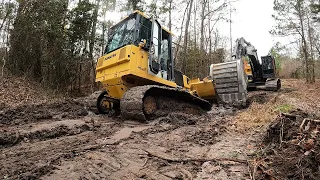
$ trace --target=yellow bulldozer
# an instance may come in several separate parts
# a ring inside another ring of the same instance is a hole
[[[225,103],[238,104],[245,104],[247,96],[247,78],[244,70],[244,66],[241,60],[218,64],[214,64],[210,66],[210,75],[206,78],[202,80],[198,79],[189,79],[186,75],[175,69],[172,48],[172,33],[160,25],[156,19],[148,17],[141,12],[137,11],[126,17],[110,29],[108,42],[105,51],[105,55],[99,58],[96,67],[96,81],[101,83],[105,89],[98,98],[97,103],[97,107],[100,113],[105,114],[111,112],[120,112],[123,117],[129,119],[141,120],[145,121],[156,117],[163,116],[173,111],[182,111],[186,113],[196,113],[200,111],[209,111],[214,101],[221,101]]]

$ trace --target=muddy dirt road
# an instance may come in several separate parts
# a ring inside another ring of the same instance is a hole
[[[127,120],[123,122],[121,119],[104,116],[99,116],[86,111],[81,105],[72,101],[38,106],[32,105],[1,111],[1,134],[0,139],[1,149],[0,172],[1,178],[8,179],[123,179],[170,179],[174,178],[185,179],[223,177],[233,176],[238,177],[246,177],[246,169],[245,158],[243,154],[243,145],[249,143],[247,137],[239,134],[230,133],[227,129],[229,123],[236,110],[228,107],[214,107],[213,110],[202,116],[189,115],[178,113],[173,113],[168,116],[157,119],[148,123],[143,123]]]
[[[262,130],[255,126],[246,127],[247,131],[243,131],[243,124],[237,125],[239,114],[249,111],[245,109],[240,110],[228,107],[216,106],[208,113],[201,116],[188,115],[179,113],[174,113],[147,123],[143,123],[104,116],[96,115],[87,109],[84,104],[71,100],[64,101],[47,104],[18,106],[14,108],[7,108],[0,110],[0,179],[249,179],[252,173],[248,167],[247,162],[259,147]],[[263,92],[254,92],[250,96],[251,102],[265,103],[273,101],[275,97],[288,96],[291,91],[283,90],[284,91],[267,93]]]

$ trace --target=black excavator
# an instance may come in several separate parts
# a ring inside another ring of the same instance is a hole
[[[276,77],[276,70],[275,59],[271,55],[263,56],[262,55],[261,60],[258,59],[257,50],[251,43],[247,41],[242,37],[237,39],[233,50],[232,59],[235,60],[242,59],[244,63],[245,72],[248,78],[248,87],[247,85],[248,90],[263,89],[263,90],[278,91],[281,87],[281,80]]]

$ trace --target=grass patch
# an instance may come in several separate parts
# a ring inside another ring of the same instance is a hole
[[[272,103],[258,104],[260,103],[253,102],[248,109],[239,113],[236,118],[237,118],[237,124],[240,129],[247,129],[255,127],[261,127],[271,122],[278,113],[274,110],[276,106]]]
[[[284,111],[286,110],[288,111],[294,107],[287,105],[288,104],[284,98],[276,94],[267,94],[266,102],[261,104],[257,102],[252,102],[250,106],[245,110],[237,114],[236,119],[236,124],[239,130],[243,130],[246,131],[252,128],[262,128],[268,126],[275,118],[279,113],[280,110]],[[287,106],[282,106],[285,105]]]
[[[273,92],[267,92],[263,93],[255,92],[251,92],[251,96],[254,101],[250,105],[247,109],[241,111],[236,115],[235,120],[235,124],[238,130],[243,131],[247,131],[253,128],[255,129],[267,127],[276,117],[280,113],[288,113],[295,109],[302,109],[307,112],[314,112],[315,114],[319,114],[320,88],[320,79],[314,85],[307,84],[302,80],[283,80],[283,89],[289,88],[297,91],[289,91],[281,90],[275,93]],[[262,103],[258,102],[263,98],[266,100]]]
[[[230,152],[229,156],[232,158],[238,158],[239,154],[239,152],[235,151],[231,151],[233,152]]]
[[[287,113],[293,110],[293,106],[289,104],[284,104],[280,105],[276,107],[276,111],[282,112],[283,113]]]

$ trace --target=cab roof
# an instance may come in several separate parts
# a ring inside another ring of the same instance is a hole
[[[135,10],[132,14],[135,14],[136,13],[144,17],[149,20],[150,20],[150,17],[147,16],[142,12],[138,10]],[[161,27],[162,29],[167,32],[173,36],[175,35],[170,31],[164,27],[162,25]],[[130,16],[131,14],[130,15],[126,16],[117,23],[117,24],[121,22]],[[113,27],[116,25],[112,26]]]

